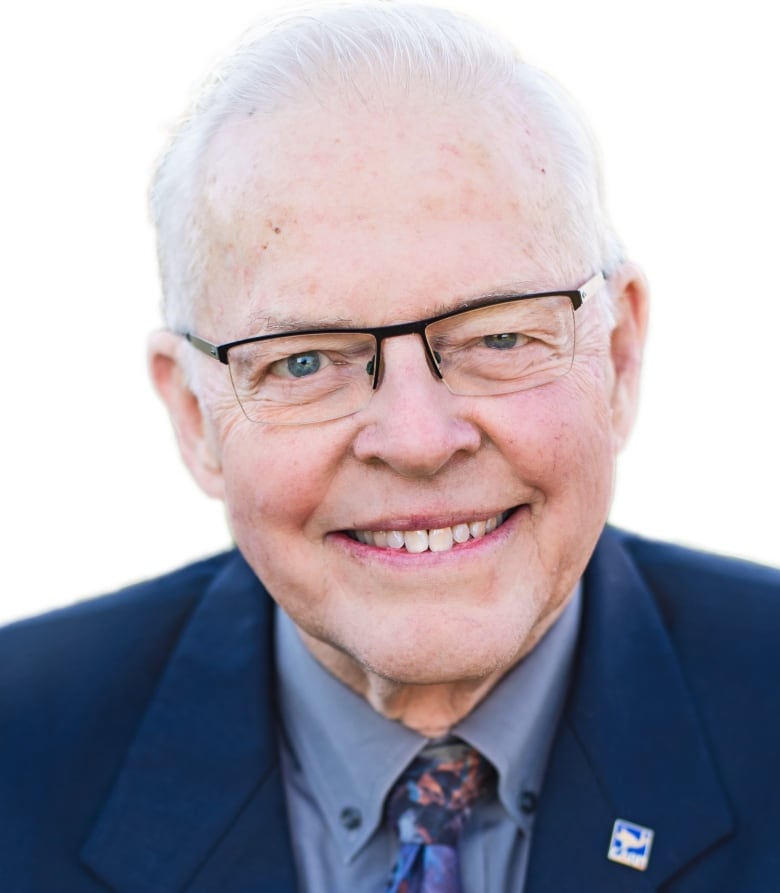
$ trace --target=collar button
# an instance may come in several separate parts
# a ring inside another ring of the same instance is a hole
[[[536,793],[530,790],[522,791],[518,799],[519,806],[522,812],[526,814],[531,814],[537,810],[538,800]]]
[[[362,815],[359,808],[347,806],[342,809],[339,817],[339,821],[346,830],[351,831],[357,830],[362,825]]]

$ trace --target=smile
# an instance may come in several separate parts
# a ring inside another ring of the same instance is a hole
[[[415,530],[361,530],[347,531],[347,535],[358,542],[383,549],[402,550],[414,554],[426,552],[443,552],[474,539],[479,539],[492,532],[503,524],[511,512],[505,511],[484,520],[464,521],[449,527]]]

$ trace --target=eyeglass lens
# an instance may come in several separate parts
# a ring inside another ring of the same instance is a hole
[[[444,318],[427,326],[424,334],[448,389],[455,394],[481,396],[504,394],[540,386],[566,373],[572,364],[574,345],[574,326],[572,302],[566,295],[556,295],[483,306]],[[375,335],[359,332],[334,333],[322,332],[257,341],[231,347],[227,358],[236,395],[247,417],[254,421],[283,425],[316,423],[349,415],[365,407],[371,398],[377,347]]]

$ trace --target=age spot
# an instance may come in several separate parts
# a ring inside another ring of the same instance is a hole
[[[450,143],[443,143],[438,147],[442,151],[447,152],[453,155],[460,157],[462,153],[459,148],[455,145]]]

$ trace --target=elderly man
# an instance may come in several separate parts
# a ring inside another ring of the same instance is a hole
[[[576,112],[554,81],[519,61],[503,40],[442,10],[369,3],[312,10],[259,31],[236,51],[179,131],[158,172],[154,192],[168,328],[151,339],[151,374],[171,414],[185,462],[203,491],[224,501],[237,549],[161,579],[7,630],[2,637],[3,889],[20,893],[294,893],[563,893],[567,891],[767,892],[777,886],[778,629],[780,580],[774,572],[605,530],[617,455],[633,419],[648,299],[642,275],[624,259],[604,210],[594,148]]]

